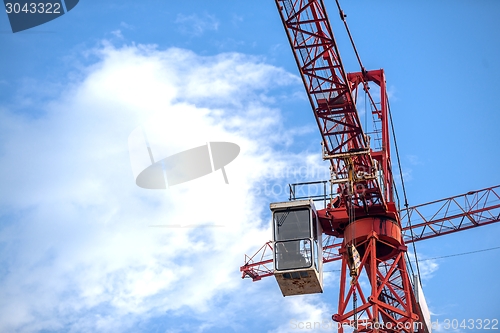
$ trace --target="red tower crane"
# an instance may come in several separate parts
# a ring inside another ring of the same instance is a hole
[[[500,221],[500,196],[499,186],[472,192],[399,211],[395,201],[395,192],[391,164],[389,120],[390,114],[383,69],[366,71],[356,53],[361,69],[358,73],[346,73],[344,69],[323,0],[275,0],[322,138],[323,159],[330,161],[331,176],[330,183],[336,186],[337,192],[322,209],[316,210],[312,200],[300,200],[271,204],[273,215],[273,240],[265,244],[254,256],[245,258],[245,264],[241,268],[243,275],[256,281],[274,274],[284,296],[322,292],[322,264],[341,259],[340,293],[337,312],[331,318],[339,323],[339,331],[343,333],[343,326],[348,325],[361,332],[430,332],[429,315],[418,280],[413,281],[408,271],[407,244],[413,242]],[[361,93],[366,94],[374,122],[368,132],[363,131],[356,106]],[[339,5],[339,13],[346,26],[345,17]],[[272,260],[266,257],[272,251]]]

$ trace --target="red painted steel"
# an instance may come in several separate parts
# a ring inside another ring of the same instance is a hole
[[[272,246],[272,241],[269,241],[261,247],[254,255],[250,257],[245,255],[245,265],[239,268],[242,273],[242,278],[248,277],[253,279],[253,281],[257,281],[264,277],[271,276],[273,275],[273,262],[272,255],[273,251]]]
[[[401,218],[403,225],[403,236],[406,243],[427,239],[468,229],[495,223],[500,221],[500,185],[470,192],[408,208],[408,210],[401,211]]]
[[[402,232],[403,240],[406,244],[452,233],[500,222],[500,185],[474,191],[410,207],[399,212],[403,224]],[[273,275],[272,262],[272,242],[268,241],[253,257],[245,256],[245,265],[240,268],[243,273],[243,278],[251,278],[256,281],[264,277]],[[327,235],[323,243],[323,263],[341,260],[342,256],[339,252],[342,245],[342,239]],[[269,253],[261,253],[267,247]],[[407,220],[410,215],[410,221]]]
[[[344,69],[324,6],[323,1],[309,1],[275,0],[291,45],[312,108],[321,134],[325,157],[331,161],[333,178],[339,183],[340,193],[343,204],[366,209],[373,205],[385,205],[387,200],[386,196],[392,194],[392,185],[388,163],[388,137],[384,137],[385,142],[381,145],[386,152],[377,157],[384,164],[382,168],[387,178],[384,184],[379,184],[376,175],[377,166],[366,135],[363,131],[357,110],[353,92],[359,85],[369,81],[379,82],[383,95],[380,102],[386,105],[385,82],[382,70],[364,73],[347,74]],[[380,115],[384,110],[376,110]],[[354,184],[352,189],[349,183]]]
[[[275,0],[322,138],[323,158],[330,161],[332,173],[331,182],[338,186],[338,196],[323,209],[317,211],[325,236],[323,247],[323,263],[342,259],[338,313],[331,317],[335,321],[357,327],[358,331],[369,332],[426,332],[418,323],[424,320],[417,315],[415,296],[406,267],[405,256],[407,249],[405,243],[437,236],[500,221],[497,187],[474,192],[410,208],[402,216],[404,225],[394,202],[391,166],[387,93],[383,69],[347,74],[344,69],[325,8],[323,0]],[[267,242],[254,256],[245,258],[245,265],[240,268],[242,275],[256,281],[263,277],[273,275],[272,242]],[[373,123],[369,133],[363,130],[356,106],[361,94],[365,95]],[[359,269],[353,269],[348,249],[354,245],[362,259]],[[442,205],[438,212],[428,218],[420,212],[432,204]],[[458,204],[459,199],[464,199],[466,204]],[[339,324],[339,332],[343,332],[343,327]],[[451,206],[457,208],[457,212],[452,211]]]
[[[377,234],[373,232],[357,246],[364,247],[359,274],[348,281],[349,267],[346,254],[342,259],[341,284],[338,308],[338,313],[331,318],[339,323],[339,332],[343,332],[346,325],[355,327],[359,332],[414,332],[414,327],[418,329],[418,316],[415,312],[415,300],[407,271],[404,257],[405,249],[396,244],[387,244],[393,254],[389,260],[382,260],[378,252],[380,243]],[[371,290],[363,287],[359,281],[368,282],[371,286]]]
[[[298,66],[321,135],[324,150],[323,158],[331,161],[332,182],[338,185],[339,197],[324,209],[317,212],[325,234],[343,238],[340,254],[343,262],[338,313],[331,318],[341,323],[357,323],[358,312],[368,316],[373,323],[398,321],[412,324],[418,317],[412,308],[413,293],[406,269],[404,254],[406,249],[401,239],[401,227],[393,198],[392,178],[390,164],[390,148],[388,130],[388,111],[384,72],[380,70],[348,74],[344,70],[327,14],[322,0],[275,0]],[[357,97],[360,90],[369,96],[371,113],[377,118],[373,131],[381,136],[379,146],[371,146],[370,139],[363,131],[356,106]],[[357,279],[360,275],[354,274],[348,264],[349,256],[345,249],[354,244],[364,259],[360,274],[367,273],[371,291],[364,291]],[[346,311],[356,290],[360,297],[360,303],[355,302],[351,311]],[[384,275],[381,268],[392,260],[398,269],[391,269]],[[389,290],[398,289],[387,298],[382,297],[379,290]],[[378,87],[379,95],[372,96],[369,89],[371,83]],[[349,288],[345,277],[348,271],[354,277]],[[372,295],[368,299],[363,295]]]

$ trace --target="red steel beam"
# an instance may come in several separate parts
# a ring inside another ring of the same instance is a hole
[[[400,212],[403,227],[402,231],[405,243],[410,243],[414,241],[419,241],[490,224],[500,222],[500,185],[495,186],[427,203],[414,206]],[[273,275],[272,242],[270,241],[263,246],[251,257],[245,255],[245,264],[240,269],[243,278],[252,278],[253,282],[265,277]],[[342,255],[338,253],[343,240],[327,235],[323,242],[323,264],[342,259]]]
[[[345,205],[368,207],[372,205],[385,205],[386,198],[383,194],[392,193],[392,182],[389,176],[383,185],[388,185],[390,189],[382,190],[375,173],[376,167],[367,137],[363,131],[356,107],[356,102],[353,93],[359,83],[364,82],[363,86],[367,88],[365,81],[369,80],[365,71],[356,77],[349,77],[344,69],[324,4],[322,0],[275,0],[279,12],[291,47],[321,135],[324,149],[324,158],[329,159],[332,166],[332,177],[339,181],[340,194]],[[348,188],[348,181],[354,182],[357,187],[361,186],[367,190],[361,193]],[[385,82],[380,82],[381,89],[385,92]],[[383,167],[385,172],[384,177],[388,176],[388,168]],[[389,150],[389,145],[385,144],[383,148]],[[356,178],[359,174],[363,174],[363,178]],[[375,74],[383,79],[383,75]],[[369,94],[368,88],[364,90]],[[381,101],[385,106],[385,100]]]
[[[403,227],[402,231],[405,242],[408,243],[422,240],[469,229],[494,223],[500,221],[500,185],[486,188],[423,204],[409,208],[400,212]]]

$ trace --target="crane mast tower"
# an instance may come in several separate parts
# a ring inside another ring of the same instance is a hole
[[[401,327],[402,331],[413,332],[414,322],[420,318],[417,304],[410,279],[406,269],[405,254],[407,249],[401,236],[401,225],[394,200],[391,168],[387,98],[384,70],[367,71],[362,67],[359,73],[346,73],[338,49],[323,0],[275,0],[301,75],[322,138],[323,158],[331,162],[331,183],[338,185],[338,197],[316,213],[324,234],[343,238],[341,284],[338,311],[332,318],[342,326],[347,323],[360,331],[371,331],[370,327],[380,327],[381,322],[393,327]],[[373,131],[378,140],[372,140],[363,130],[356,104],[359,90],[367,94],[371,112],[377,119]],[[371,290],[365,290],[359,282],[360,278],[368,279]],[[373,97],[369,89],[371,84],[377,85],[379,93]],[[340,11],[341,19],[346,16]]]

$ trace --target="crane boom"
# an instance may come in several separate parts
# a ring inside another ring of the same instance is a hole
[[[486,225],[500,221],[500,185],[495,186],[450,197],[415,206],[402,211],[400,215],[403,223],[403,227],[402,231],[406,243],[418,241],[473,228]]]
[[[362,83],[366,89],[367,72],[348,75],[345,71],[325,8],[323,0],[275,0],[278,9],[297,63],[322,139],[324,151],[323,158],[331,161],[332,180],[339,184],[339,192],[341,193],[342,205],[350,205],[367,208],[372,205],[385,205],[386,199],[384,195],[392,192],[392,181],[387,181],[381,184],[376,176],[379,164],[372,158],[369,140],[363,131],[357,110],[353,91]],[[380,163],[385,172],[384,176],[389,179],[388,160],[381,160]],[[354,183],[356,191],[349,187],[348,183]],[[383,76],[378,78],[385,85]]]

